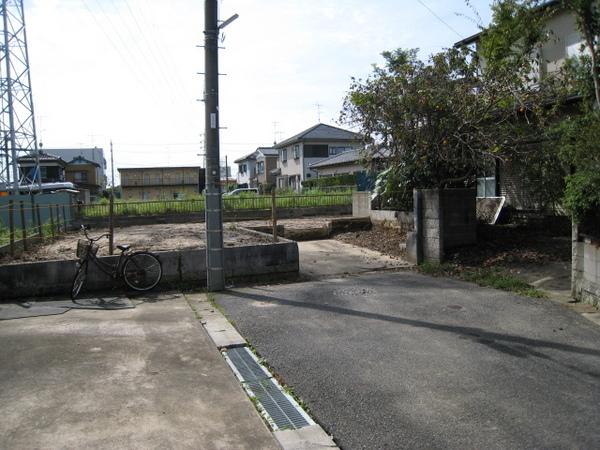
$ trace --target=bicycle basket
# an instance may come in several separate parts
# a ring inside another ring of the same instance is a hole
[[[88,256],[88,251],[95,256],[98,251],[99,247],[97,244],[87,241],[89,240],[79,239],[77,245],[77,249],[76,254],[78,258],[82,258]]]

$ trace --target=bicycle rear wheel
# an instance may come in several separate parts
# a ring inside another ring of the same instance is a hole
[[[85,282],[87,274],[87,260],[80,263],[79,267],[73,279],[71,290],[71,299],[74,301],[79,294]]]
[[[127,257],[123,266],[122,272],[125,283],[131,288],[138,291],[146,291],[154,288],[159,282],[162,276],[162,267],[160,262],[156,256],[148,252],[136,252]]]

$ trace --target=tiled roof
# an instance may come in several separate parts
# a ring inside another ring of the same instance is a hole
[[[361,160],[360,150],[356,149],[352,149],[341,153],[320,161],[310,165],[311,168],[315,168],[345,164],[355,162]]]
[[[70,165],[77,164],[87,164],[97,166],[95,167],[100,167],[100,164],[97,163],[93,161],[87,159],[82,156],[77,156],[67,163]]]
[[[251,153],[235,160],[234,159],[234,163],[240,163],[247,160],[252,160],[256,159],[256,151],[255,151]]]
[[[261,152],[263,155],[268,156],[278,156],[278,149],[271,147],[259,147],[258,149],[257,147],[257,152]]]
[[[40,151],[39,154],[39,162],[57,162],[61,164],[66,165],[67,163],[61,158],[55,155],[50,154]],[[18,158],[19,162],[34,161],[35,163],[36,158],[34,154],[29,155]]]
[[[282,148],[293,143],[307,141],[360,141],[363,137],[356,133],[326,124],[318,124],[301,132],[275,145],[274,148]]]

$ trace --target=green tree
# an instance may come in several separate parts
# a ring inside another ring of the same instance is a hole
[[[393,177],[387,178],[397,180],[399,195],[413,188],[439,188],[472,186],[480,169],[491,161],[516,159],[531,152],[532,148],[528,143],[541,139],[546,129],[545,122],[549,116],[543,100],[548,95],[544,86],[532,91],[520,76],[528,71],[526,66],[498,65],[482,72],[479,59],[467,48],[453,48],[432,56],[426,63],[417,58],[417,50],[398,50],[383,53],[385,63],[383,67],[374,66],[373,73],[365,80],[353,79],[341,113],[342,120],[360,129],[373,152],[380,152],[383,147],[389,154]]]
[[[551,99],[555,107],[560,107],[563,100],[567,97],[578,100],[576,109],[564,107],[549,133],[554,139],[545,145],[545,156],[559,160],[569,171],[565,178],[564,203],[576,222],[598,221],[600,206],[600,114],[599,108],[600,102],[600,10],[597,0],[565,0],[549,5],[539,0],[506,0],[493,2],[493,23],[482,33],[481,48],[482,55],[491,67],[510,65],[512,61],[521,61],[523,65],[533,66],[538,63],[536,49],[546,41],[555,38],[547,25],[548,20],[555,16],[566,12],[573,15],[583,40],[580,55],[569,59],[560,70],[560,75],[554,79],[560,84],[557,90],[563,94]],[[525,32],[524,38],[520,36],[520,32]]]

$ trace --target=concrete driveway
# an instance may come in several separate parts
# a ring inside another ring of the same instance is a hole
[[[355,274],[374,271],[406,269],[412,265],[401,259],[393,258],[376,251],[331,239],[298,242],[300,262],[300,274],[303,279],[320,279],[336,275]]]
[[[73,310],[61,315],[0,321],[0,449],[149,449],[153,448],[234,449],[280,448],[181,294],[156,294],[134,309],[120,310]]]
[[[488,448],[599,448],[600,434],[600,328],[577,314],[549,301],[525,298],[452,280],[431,278],[410,272],[368,274],[288,285],[237,289],[218,295],[217,301],[245,337],[305,402],[318,422],[346,449],[413,448]]]

